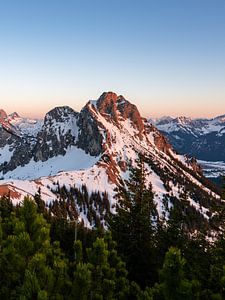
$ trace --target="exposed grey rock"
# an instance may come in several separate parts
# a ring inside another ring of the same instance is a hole
[[[41,131],[37,134],[37,140],[36,144],[34,148],[34,161],[46,161],[50,158],[59,155],[65,155],[67,148],[76,144],[76,125],[78,114],[74,110],[69,107],[65,106],[66,107],[59,107],[55,108],[45,115],[44,124]]]
[[[87,153],[88,153],[93,156],[97,156],[101,154],[103,150],[102,144],[103,138],[99,130],[98,124],[96,120],[93,118],[91,113],[88,107],[88,105],[86,105],[82,110],[79,115],[79,116],[77,124],[79,128],[78,140],[77,141],[77,146],[82,149]]]

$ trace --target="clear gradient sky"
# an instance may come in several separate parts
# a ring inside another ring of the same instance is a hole
[[[127,99],[136,104],[144,116],[183,115],[197,117],[204,116],[209,117],[225,113],[225,0],[6,0],[0,0],[0,107],[8,112],[17,111],[24,116],[39,117],[56,105],[68,105],[79,111],[89,99],[97,99],[103,91],[114,91],[119,94],[123,94]]]

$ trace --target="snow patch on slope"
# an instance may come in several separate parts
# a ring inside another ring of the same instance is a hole
[[[12,150],[10,146],[11,145],[7,145],[3,148],[0,148],[0,164],[4,164],[2,163],[6,162],[8,163],[13,155],[14,149]]]
[[[95,164],[99,159],[99,157],[94,157],[87,154],[81,149],[74,146],[69,148],[64,156],[61,155],[51,158],[44,162],[40,161],[36,162],[33,160],[26,165],[22,167],[20,166],[16,168],[16,169],[5,174],[0,173],[0,176],[7,180],[8,179],[36,179],[45,176],[52,176],[63,170],[64,171],[69,171],[83,169],[87,168]],[[7,151],[5,156],[7,158]]]
[[[6,145],[5,147],[1,148],[0,149],[0,164],[1,164],[5,162],[7,162],[7,164],[10,160],[13,154],[14,150],[12,150],[10,145]]]
[[[40,131],[43,124],[43,120],[34,119],[30,119],[18,117],[11,120],[10,119],[10,124],[11,124],[19,131],[24,135],[36,137],[39,131]]]

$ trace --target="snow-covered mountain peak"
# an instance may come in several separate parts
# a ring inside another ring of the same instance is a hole
[[[147,169],[147,182],[151,182],[159,211],[163,213],[165,202],[170,202],[170,198],[179,198],[185,189],[189,194],[190,205],[195,206],[207,219],[207,214],[210,204],[203,202],[211,195],[218,196],[212,193],[195,162],[175,153],[165,137],[160,133],[156,127],[140,116],[139,110],[122,96],[118,96],[114,93],[108,92],[101,95],[97,101],[89,101],[79,113],[66,106],[55,108],[46,114],[44,122],[35,138],[31,139],[26,137],[13,137],[9,133],[1,139],[5,142],[1,145],[0,139],[0,177],[4,178],[3,182],[7,188],[16,190],[22,196],[26,193],[32,195],[41,187],[43,199],[47,201],[58,198],[54,191],[56,186],[64,186],[69,190],[73,187],[81,188],[85,184],[89,193],[97,191],[108,191],[111,207],[115,202],[114,191],[120,182],[129,177],[130,168],[136,167],[136,161],[140,154],[145,158],[145,165]]]
[[[143,122],[139,112],[137,108],[134,104],[132,104],[121,95],[118,96],[116,93],[110,92],[104,92],[99,98],[96,103],[95,107],[98,111],[107,121],[112,122],[118,126],[119,127],[121,127],[121,122],[125,121],[126,120],[130,120],[130,121],[134,128],[138,130],[140,132],[142,132],[144,128]]]
[[[225,114],[218,116],[212,119],[212,121],[216,122],[217,123],[225,123]]]
[[[29,137],[29,138],[34,137],[32,138],[36,137],[41,128],[43,121],[38,119],[31,119],[20,117],[18,113],[14,112],[8,115],[5,111],[1,109],[0,112],[0,125],[1,129],[5,132],[4,134],[8,133],[9,134],[8,138],[11,135],[18,138]],[[1,135],[0,138],[1,140]]]
[[[16,112],[11,113],[8,117],[9,118],[12,120],[13,119],[15,119],[20,118],[19,114]]]
[[[126,101],[122,96],[118,97],[116,93],[110,92],[104,92],[99,98],[96,103],[96,106],[99,112],[107,118],[112,118],[113,121],[118,122],[118,104],[120,104],[122,103],[121,98],[124,100],[122,101]]]
[[[190,124],[192,121],[192,119],[184,116],[179,116],[181,117],[178,117],[173,121],[183,125]]]
[[[76,117],[78,113],[73,110],[73,109],[68,106],[59,106],[61,107],[56,107],[49,111],[46,115],[44,119],[44,122],[45,124],[54,120],[56,122],[60,122],[60,123],[68,120],[72,117]]]
[[[183,117],[172,118],[165,121],[163,118],[156,121],[155,126],[165,135],[176,150],[180,153],[184,154],[186,153],[192,156],[194,156],[201,160],[218,161],[218,160],[225,161],[224,143],[225,139],[225,115],[221,115],[211,119],[203,118],[194,119]]]
[[[162,116],[164,117],[156,118],[149,118],[148,121],[154,125],[156,124],[160,124],[159,123],[163,125],[163,124],[167,124],[167,123],[172,121],[174,118],[170,116]]]

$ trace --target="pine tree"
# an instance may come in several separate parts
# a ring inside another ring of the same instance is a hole
[[[186,279],[184,272],[184,266],[186,262],[184,258],[181,257],[181,254],[179,249],[171,247],[166,254],[164,262],[163,267],[160,273],[161,277],[159,289],[161,289],[162,293],[164,296],[165,300],[189,300],[198,299],[198,282],[191,282]]]
[[[70,299],[85,300],[90,299],[91,289],[92,280],[91,275],[91,265],[86,263],[79,262],[76,267],[76,270],[74,274],[74,281],[72,285],[72,292],[70,296]]]
[[[129,273],[130,279],[135,281],[142,286],[145,286],[153,282],[157,276],[157,272],[155,264],[155,237],[157,218],[157,212],[153,197],[154,197],[151,184],[146,183],[146,171],[143,159],[141,156],[137,161],[137,168],[131,169],[130,174],[130,178],[123,184],[122,182],[117,192],[118,204],[116,208],[117,215],[112,216],[110,223],[110,230],[112,231],[113,237],[117,243],[119,252],[124,257]]]
[[[0,216],[3,220],[4,219],[10,216],[11,212],[15,211],[14,210],[14,208],[12,202],[10,198],[10,195],[4,195],[4,196],[0,198]]]
[[[77,241],[75,245],[78,255],[74,265],[74,277],[72,285],[72,291],[70,297],[72,299],[116,299],[120,300],[127,299],[129,292],[129,282],[127,278],[127,271],[124,263],[118,255],[116,249],[116,243],[112,240],[110,232],[108,233],[102,238],[96,238],[91,248],[86,249],[87,255],[82,256],[82,245],[81,241]]]
[[[107,232],[104,236],[104,240],[107,246],[108,252],[109,250],[108,260],[110,267],[114,269],[115,271],[115,279],[114,277],[115,282],[115,286],[114,297],[117,299],[126,299],[126,298],[129,293],[129,282],[127,278],[128,273],[126,269],[126,265],[118,254],[117,251],[117,246],[116,242],[112,240],[112,236],[110,232]]]
[[[224,299],[225,295],[225,284],[224,286],[225,280],[224,282],[225,276],[225,233],[222,233],[217,240],[211,247],[211,256],[212,258],[210,268],[210,276],[208,279],[209,284],[208,288],[214,293],[218,295],[220,295],[221,299]]]
[[[21,206],[17,208],[16,214],[12,212],[9,218],[5,221],[7,224],[6,228],[12,227],[10,233],[5,230],[3,237],[0,255],[0,275],[1,279],[0,294],[0,299],[46,299],[50,297],[58,300],[63,295],[67,295],[67,289],[70,285],[67,271],[68,267],[68,263],[61,251],[58,243],[50,244],[49,225],[42,215],[37,213],[37,207],[34,201],[26,197]]]
[[[115,276],[115,270],[111,268],[108,261],[109,251],[107,250],[107,246],[104,241],[104,239],[97,238],[93,245],[93,249],[87,249],[88,259],[92,266],[92,293],[93,299],[103,299],[104,296],[107,299],[112,299],[115,287],[115,281],[113,280]]]

